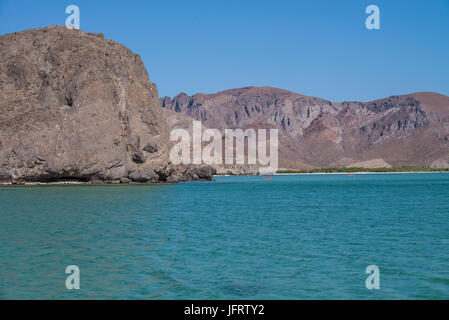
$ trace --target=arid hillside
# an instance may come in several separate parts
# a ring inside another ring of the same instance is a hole
[[[431,92],[422,92],[405,95],[393,96],[369,102],[346,101],[337,103],[284,90],[270,87],[247,87],[219,92],[215,94],[196,94],[191,96],[181,93],[172,99],[168,97],[159,99],[163,108],[170,111],[165,114],[172,129],[175,125],[181,127],[189,123],[188,118],[183,117],[181,121],[169,120],[180,113],[201,121],[205,127],[221,129],[274,128],[279,129],[279,166],[283,168],[304,169],[322,167],[382,167],[410,165],[445,168],[449,167],[449,97]]]

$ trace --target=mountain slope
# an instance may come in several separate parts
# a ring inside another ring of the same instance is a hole
[[[168,97],[160,99],[162,108],[173,111],[165,116],[169,118],[176,113],[182,113],[202,122],[205,126],[222,130],[226,128],[279,128],[279,158],[280,168],[307,168],[337,166],[392,166],[411,165],[445,167],[449,167],[449,97],[431,92],[424,92],[390,97],[369,102],[358,102],[352,101],[336,103],[325,100],[271,87],[246,87],[224,91],[213,94],[196,94],[191,96],[181,93],[172,99]]]

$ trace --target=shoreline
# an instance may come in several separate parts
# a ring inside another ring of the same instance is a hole
[[[64,182],[58,181],[60,182],[22,182],[18,183],[8,182],[0,182],[0,187],[5,186],[12,186],[16,187],[27,186],[90,186],[112,186],[143,185],[149,186],[160,185],[169,185],[177,183],[167,182],[141,183],[136,182],[130,183],[98,183],[75,181],[68,181]]]
[[[23,182],[19,183],[7,182],[0,182],[0,187],[7,186],[18,186],[16,187],[25,186],[79,186],[83,185],[100,186],[123,186],[127,185],[142,186],[169,185],[176,184],[176,183],[167,182],[145,183],[139,183],[135,182],[131,183],[118,183],[114,182],[110,183],[97,183],[77,181],[54,181],[52,182]],[[367,175],[374,174],[372,175],[385,174],[428,174],[449,173],[449,171],[415,171],[393,172],[365,172],[325,172],[303,173],[278,173],[263,175],[232,175],[228,174],[222,175],[216,174],[212,177],[235,177],[239,176],[244,177],[253,177],[276,176],[285,176],[308,175]],[[215,181],[213,180],[195,180],[191,181],[181,181],[177,183],[210,181]]]
[[[104,182],[96,181],[92,182],[80,181],[53,181],[49,182],[37,181],[20,182],[4,181],[0,181],[0,187],[5,186],[60,186],[78,186],[83,185],[90,186],[145,186],[168,185],[173,185],[182,183],[195,182],[202,182],[213,181],[215,180],[199,179],[195,180],[172,182],[163,181],[157,182],[137,182],[121,183],[116,181],[108,182]]]
[[[365,174],[411,174],[418,173],[416,174],[431,173],[449,173],[449,171],[415,171],[393,172],[367,172],[364,171],[360,172],[325,172],[303,173],[275,173],[272,175],[344,175]]]

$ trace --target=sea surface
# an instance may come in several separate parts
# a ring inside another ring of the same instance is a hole
[[[449,299],[449,173],[424,173],[420,174],[386,174],[274,176],[271,180],[258,177],[218,177],[212,182],[196,182],[167,185],[140,185],[10,186],[0,187],[0,299],[356,299]],[[65,286],[67,265],[77,265],[80,270],[80,290],[68,290]],[[378,266],[380,273],[380,289],[368,290],[365,284],[369,264]]]

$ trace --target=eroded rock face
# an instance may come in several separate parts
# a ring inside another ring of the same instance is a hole
[[[77,30],[69,30],[59,25],[0,36],[0,158],[0,181],[53,181],[64,180],[93,181],[150,182],[167,181],[170,175],[175,175],[170,181],[177,182],[178,170],[169,164],[169,134],[167,125],[162,113],[155,84],[151,82],[140,57],[119,43]]]
[[[188,127],[192,120],[200,120],[205,127],[220,129],[274,128],[279,130],[279,164],[280,168],[309,169],[319,167],[342,167],[360,165],[369,167],[378,166],[382,167],[408,165],[431,166],[444,166],[449,156],[449,97],[430,92],[424,92],[407,95],[389,97],[370,102],[360,102],[352,101],[337,103],[284,90],[270,87],[247,87],[223,91],[213,94],[196,94],[191,96],[181,93],[172,99],[167,97],[160,100],[170,127]],[[222,166],[216,169],[221,173],[246,174],[251,168],[242,166],[228,167]]]

